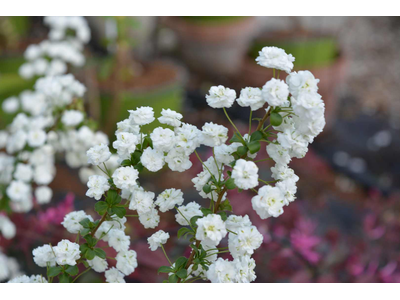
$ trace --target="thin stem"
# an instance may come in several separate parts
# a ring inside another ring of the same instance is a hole
[[[160,244],[160,245],[165,256],[171,266],[172,266],[172,264],[164,248],[162,244]]]
[[[231,124],[242,138],[243,140],[243,137],[238,129],[230,118],[225,108],[223,106],[223,110],[227,118]]]
[[[261,119],[256,130],[257,131],[259,131],[262,127],[262,126],[269,116],[271,111],[271,108],[265,115],[262,120]]]
[[[250,137],[251,133],[252,119],[252,110],[250,107],[250,111],[249,124],[249,132],[248,134]]]
[[[273,70],[273,76],[275,79],[275,67]]]
[[[105,171],[99,166],[97,164],[97,166],[103,173],[109,177],[109,174]]]
[[[90,267],[86,269],[81,273],[77,276],[76,276],[72,282],[73,283],[82,275],[89,271],[90,269],[91,271],[91,267]]]
[[[109,178],[111,178],[111,174],[107,167],[105,163],[103,161],[103,164],[105,168],[105,169],[107,172]]]
[[[254,162],[254,163],[261,162],[265,161],[272,160],[272,158],[265,158],[267,159],[263,159],[255,161]]]
[[[204,163],[201,159],[199,155],[196,150],[194,152],[199,160],[206,169],[207,169],[211,176],[214,176],[210,170],[209,169]]]
[[[185,219],[189,226],[193,229],[193,228],[190,223],[188,219],[184,216],[178,208],[176,205],[175,209],[179,212],[177,213],[181,214],[181,216]]]
[[[237,235],[238,234],[228,229],[227,230],[227,231],[233,234]]]
[[[101,225],[106,219],[108,214],[106,211],[105,213],[96,227],[92,232],[91,235],[93,237],[98,229]]]

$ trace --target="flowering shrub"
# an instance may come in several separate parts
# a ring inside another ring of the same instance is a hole
[[[10,160],[9,174],[4,183],[6,187],[5,199],[15,211],[28,211],[33,182],[39,185],[47,185],[55,175],[48,165],[49,154],[42,162],[39,158],[44,152],[65,151],[67,163],[72,167],[83,167],[89,162],[93,167],[84,169],[87,175],[87,196],[96,200],[94,207],[99,216],[95,219],[84,211],[72,211],[65,216],[62,224],[69,233],[77,235],[74,242],[64,239],[56,245],[46,244],[33,250],[34,261],[40,267],[47,268],[47,279],[39,275],[17,277],[10,282],[74,282],[83,274],[91,270],[105,274],[106,282],[125,282],[124,277],[130,275],[138,265],[136,252],[130,249],[130,236],[125,233],[127,218],[136,218],[146,228],[156,229],[160,221],[160,213],[176,209],[176,222],[182,226],[177,233],[178,238],[187,239],[192,250],[189,257],[181,256],[173,261],[168,257],[163,245],[168,242],[170,234],[159,229],[147,239],[151,251],[163,250],[169,266],[160,266],[159,273],[168,273],[168,282],[193,282],[197,280],[216,282],[250,282],[255,280],[255,260],[251,257],[262,244],[263,237],[247,215],[233,215],[228,190],[253,191],[252,206],[261,219],[281,216],[285,207],[296,199],[296,182],[300,179],[288,165],[292,159],[305,157],[309,145],[325,126],[324,104],[318,92],[318,80],[308,71],[292,72],[294,58],[276,47],[265,47],[256,60],[261,66],[274,69],[274,77],[261,88],[245,87],[238,98],[234,90],[221,86],[212,87],[205,99],[210,107],[223,110],[235,131],[230,135],[228,128],[211,122],[205,123],[201,130],[185,121],[183,115],[169,109],[163,109],[158,121],[162,125],[147,133],[143,126],[156,121],[155,113],[151,107],[141,107],[129,111],[130,117],[117,124],[116,139],[112,145],[117,154],[112,155],[105,135],[91,131],[77,97],[82,96],[84,89],[71,75],[50,76],[37,81],[35,92],[43,96],[45,108],[40,117],[51,119],[31,134],[33,117],[19,114],[10,126],[11,135],[7,139],[6,157]],[[192,167],[190,155],[196,155],[204,169],[191,180],[203,201],[184,204],[184,196],[181,190],[171,187],[158,195],[142,187],[139,178],[143,171],[157,172],[166,165],[173,172],[184,172]],[[236,100],[241,107],[250,107],[249,126],[247,133],[243,135],[231,120],[226,109],[232,107]],[[259,164],[267,159],[257,160],[257,154],[264,149],[275,165],[271,169],[273,179],[268,181],[259,177]],[[50,37],[63,38],[66,24],[52,20],[48,22],[53,27]],[[202,145],[212,148],[212,155],[203,161],[196,149]],[[257,110],[266,111],[256,127],[252,126],[252,113]],[[108,257],[100,245],[104,243],[115,250],[115,257]],[[233,260],[223,259],[218,255],[229,252]],[[289,74],[284,82],[279,77],[281,70]],[[227,239],[229,247],[219,247],[223,239]],[[108,260],[116,260],[116,267],[108,267]],[[79,38],[88,36],[74,27]],[[46,197],[36,188],[37,199]],[[95,174],[94,166],[103,174]],[[27,169],[31,170],[33,176],[27,176]],[[47,191],[46,203],[52,195]],[[21,161],[29,162],[21,166]]]

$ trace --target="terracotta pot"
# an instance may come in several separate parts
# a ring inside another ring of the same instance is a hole
[[[177,33],[180,45],[179,49],[186,64],[193,70],[200,73],[223,76],[235,75],[240,69],[243,57],[247,50],[256,28],[256,19],[253,17],[248,17],[222,22],[205,22],[207,23],[192,22],[180,17],[170,17],[165,19],[165,24]]]

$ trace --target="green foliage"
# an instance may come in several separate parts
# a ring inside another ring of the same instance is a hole
[[[62,272],[62,268],[59,266],[52,266],[54,267],[49,267],[47,272],[47,276],[49,277],[53,277],[57,276]]]
[[[59,282],[62,283],[69,283],[73,280],[72,279],[68,274],[64,273],[62,273],[59,277]]]
[[[274,112],[271,112],[270,117],[270,121],[273,126],[277,126],[281,125],[281,124],[283,120],[282,116],[278,113]]]
[[[241,146],[237,148],[237,153],[240,155],[238,156],[243,156],[247,154],[248,150],[247,146]]]
[[[107,211],[108,208],[108,204],[104,201],[98,201],[95,205],[95,209],[98,214],[100,215],[104,215]]]
[[[235,189],[237,187],[235,183],[234,184],[234,179],[232,178],[230,178],[226,180],[225,183],[225,187],[229,190]]]
[[[94,248],[95,255],[103,259],[106,259],[106,254],[104,250],[100,248]]]
[[[226,200],[221,203],[220,202],[219,209],[219,210],[226,211],[232,211],[232,207],[229,200],[227,198]]]
[[[202,211],[204,216],[206,216],[213,213],[214,212],[210,209],[206,208],[201,208],[201,212]]]
[[[76,276],[78,274],[79,270],[77,266],[76,265],[74,266],[68,266],[65,270],[66,273],[72,276]]]
[[[259,151],[261,147],[261,145],[259,141],[253,141],[249,143],[248,144],[248,148],[250,153],[253,154]]]
[[[194,216],[190,219],[190,223],[193,228],[197,228],[197,223],[196,223],[199,218],[202,218],[202,216]]]

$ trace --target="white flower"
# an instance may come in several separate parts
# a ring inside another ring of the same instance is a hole
[[[254,271],[256,264],[255,265],[255,260],[251,258],[248,256],[244,256],[239,258],[238,258],[233,261],[234,264],[236,269],[236,281],[239,283],[249,283],[255,280],[256,278],[255,271]]]
[[[211,245],[215,246],[219,244],[222,239],[226,236],[227,232],[225,225],[220,215],[214,214],[210,214],[205,217],[199,219],[195,222],[198,226],[196,234],[196,239],[201,241],[207,245]]]
[[[116,186],[121,189],[124,189],[133,190],[137,187],[137,183],[136,181],[138,178],[139,172],[131,166],[126,166],[128,167],[121,167],[117,169],[116,170],[112,176],[113,181]]]
[[[2,234],[2,235],[4,238],[9,240],[15,237],[16,233],[16,227],[14,223],[7,217],[3,215],[0,215],[0,231]]]
[[[113,267],[106,271],[105,272],[106,282],[111,283],[125,283],[124,276],[124,274],[114,267]]]
[[[276,180],[282,180],[289,179],[295,182],[299,181],[299,177],[295,174],[293,169],[290,168],[286,165],[277,163],[274,167],[271,167],[272,177]]]
[[[161,151],[167,152],[171,150],[174,146],[174,140],[175,136],[173,131],[169,129],[165,129],[161,127],[156,127],[150,135],[151,141],[152,139],[154,149]]]
[[[263,236],[259,232],[255,226],[249,226],[247,227],[241,227],[234,232],[237,234],[229,233],[228,246],[229,244],[229,250],[231,254],[234,258],[239,258],[243,256],[249,256],[253,254],[254,250],[258,249],[261,245],[263,241]]]
[[[284,203],[285,205],[289,205],[289,203],[294,201],[296,199],[295,195],[297,191],[296,183],[297,182],[291,179],[286,179],[277,183],[276,182],[276,187],[278,187],[281,191],[284,196]]]
[[[286,79],[287,85],[288,83],[290,93],[295,97],[302,93],[316,93],[318,90],[318,86],[317,86],[320,80],[319,79],[315,79],[314,75],[309,71],[301,71],[297,72],[293,72],[289,74]]]
[[[289,90],[287,84],[282,80],[281,80],[273,78],[269,81],[263,86],[262,93],[263,98],[268,102],[269,106],[275,107],[276,106],[288,106],[289,103],[288,98],[289,94]]]
[[[165,212],[169,210],[174,208],[177,205],[182,205],[182,204],[184,200],[182,191],[179,189],[170,188],[172,189],[167,189],[160,194],[159,194],[155,203],[159,206],[159,210],[162,212]]]
[[[249,215],[242,216],[230,215],[225,222],[226,228],[230,230],[231,231],[236,232],[239,228],[244,227],[248,227],[252,225],[252,224],[248,216]]]
[[[140,158],[140,160],[143,166],[147,169],[152,172],[156,172],[160,170],[161,170],[165,163],[164,158],[164,153],[158,150],[147,147],[143,152]]]
[[[200,146],[202,139],[202,134],[200,130],[196,126],[189,124],[183,123],[181,127],[175,128],[175,144],[174,148],[180,150],[186,154],[187,156],[193,153],[196,148]]]
[[[42,185],[48,185],[53,179],[55,174],[55,169],[54,165],[48,164],[43,164],[45,165],[40,165],[36,166],[34,173],[33,179],[37,184]]]
[[[192,217],[197,216],[203,216],[203,214],[200,208],[202,207],[197,203],[195,202],[191,202],[186,205],[180,206],[179,206],[177,210],[178,212],[175,216],[177,223],[181,225],[182,226],[189,226],[189,222]]]
[[[94,165],[98,165],[104,163],[109,160],[112,154],[109,150],[108,146],[104,144],[100,144],[95,146],[91,148],[86,152],[88,159],[88,163]]]
[[[258,169],[257,165],[253,162],[244,160],[245,159],[239,159],[236,163],[233,169],[232,173],[232,177],[237,187],[247,190],[248,189],[253,188],[258,185]]]
[[[134,110],[127,110],[130,114],[129,119],[133,125],[143,125],[148,124],[154,121],[154,119],[155,121],[153,108],[149,107],[141,107]]]
[[[61,120],[64,125],[69,127],[73,127],[79,124],[83,121],[84,117],[83,113],[79,111],[75,110],[68,110],[63,113]]]
[[[142,225],[147,229],[148,228],[153,228],[157,227],[160,221],[160,217],[158,214],[158,210],[153,207],[149,212],[141,214],[139,214],[139,220]]]
[[[41,146],[45,143],[47,136],[45,131],[40,129],[36,129],[38,130],[33,130],[29,131],[27,138],[28,145],[32,147],[37,147]]]
[[[155,196],[154,192],[150,192],[142,190],[135,190],[131,198],[129,206],[129,209],[134,210],[138,210],[136,211],[140,214],[144,214],[149,212],[153,209],[154,205],[154,201],[153,200]]]
[[[138,125],[133,125],[129,119],[126,119],[117,123],[117,129],[116,134],[121,132],[125,132],[132,133],[136,135],[138,135],[140,132],[140,126]]]
[[[36,199],[39,204],[45,204],[49,203],[51,199],[53,194],[52,189],[47,186],[38,186],[35,190],[35,195]]]
[[[0,149],[6,148],[4,147],[7,145],[7,141],[9,136],[7,132],[4,130],[0,130]]]
[[[86,196],[93,198],[97,200],[100,200],[104,193],[109,190],[110,186],[108,182],[107,178],[101,175],[93,175],[89,177],[89,181],[87,183],[88,191],[86,192]]]
[[[67,231],[71,233],[76,234],[81,231],[83,227],[79,222],[87,218],[88,219],[92,222],[93,222],[93,218],[89,215],[88,215],[82,210],[80,211],[75,211],[71,212],[66,215],[65,215],[64,219],[61,223],[67,230]]]
[[[136,147],[139,142],[138,136],[134,134],[127,132],[121,132],[116,134],[117,140],[113,142],[113,148],[117,150],[118,155],[123,159],[128,159],[130,158],[130,154],[134,152],[136,149]]]
[[[169,233],[164,232],[163,230],[160,230],[158,231],[152,235],[147,239],[148,243],[150,246],[151,251],[156,251],[161,245],[166,243],[170,236]]]
[[[292,64],[295,59],[291,54],[286,54],[285,50],[275,47],[265,47],[259,52],[259,56],[256,59],[257,63],[262,66],[275,69],[282,70],[289,74],[294,65]]]
[[[258,194],[252,198],[252,205],[253,209],[257,212],[261,219],[266,219],[271,216],[277,217],[283,213],[284,197],[281,190],[277,187],[268,186],[264,186],[258,190]]]
[[[117,263],[116,265],[117,269],[127,276],[134,272],[135,268],[138,266],[137,259],[137,255],[135,251],[134,250],[130,250],[128,251],[122,251],[118,253],[116,257]]]
[[[10,283],[47,283],[47,280],[41,275],[33,275],[30,277],[29,277],[26,275],[21,275],[23,276],[19,276],[7,282]]]
[[[203,139],[203,144],[210,147],[215,147],[224,144],[228,138],[228,129],[225,127],[211,122],[209,123],[204,123],[206,124],[202,127]]]
[[[91,260],[87,260],[88,265],[96,272],[101,273],[105,272],[108,266],[107,260],[105,259],[103,259],[97,256],[96,256]]]
[[[188,156],[186,155],[184,151],[178,148],[173,148],[168,154],[165,158],[165,160],[171,170],[174,171],[182,172],[188,170],[192,166],[192,162],[190,161]]]
[[[80,259],[80,255],[79,244],[73,243],[68,240],[64,239],[57,244],[57,246],[53,247],[53,249],[56,255],[56,261],[58,265],[64,265],[68,264],[68,265],[72,266],[76,265],[76,260]]]
[[[111,229],[108,234],[108,244],[112,247],[118,252],[123,251],[127,251],[129,247],[130,243],[130,236],[125,235],[124,231],[119,229]]]
[[[250,106],[252,111],[255,111],[262,107],[263,107],[266,102],[266,100],[262,97],[262,93],[260,89],[258,88],[246,87],[241,90],[240,96],[237,100],[238,104],[243,107],[248,107]]]
[[[33,172],[31,166],[27,164],[18,163],[15,170],[14,174],[14,178],[17,180],[19,180],[25,182],[30,182],[32,178],[33,174]]]
[[[18,111],[20,105],[17,97],[10,97],[6,99],[5,99],[2,104],[2,110],[7,113],[10,114],[17,112],[17,109]]]
[[[164,124],[169,125],[174,127],[178,127],[181,125],[181,121],[179,121],[183,118],[182,114],[178,113],[177,112],[170,109],[162,109],[161,114],[163,116],[158,118],[158,119],[161,124]]]
[[[232,154],[233,153],[237,150],[230,145],[222,144],[222,145],[214,147],[214,151],[215,157],[218,163],[228,165],[235,160]]]
[[[34,262],[40,267],[47,267],[48,264],[51,267],[56,265],[56,258],[55,253],[51,246],[46,244],[37,248],[36,248],[32,251],[33,257]]]
[[[232,283],[236,282],[236,280],[237,272],[234,263],[227,260],[225,260],[220,257],[213,263],[209,266],[209,269],[206,274],[208,279],[213,283]]]
[[[279,164],[286,165],[291,161],[291,157],[288,150],[281,146],[280,144],[270,143],[266,148],[268,154],[275,162]]]
[[[7,153],[8,153],[12,154],[21,150],[25,147],[27,139],[27,134],[22,130],[18,130],[10,136],[7,143],[6,148]]]
[[[31,186],[21,181],[12,181],[6,190],[7,195],[9,196],[11,200],[17,202],[21,202],[25,201],[26,198],[30,198],[31,188]]]
[[[206,100],[209,106],[213,108],[224,108],[222,107],[228,108],[232,106],[236,98],[236,92],[233,90],[229,88],[225,88],[224,86],[220,85],[218,86],[212,86],[209,91],[209,95],[206,95]]]

